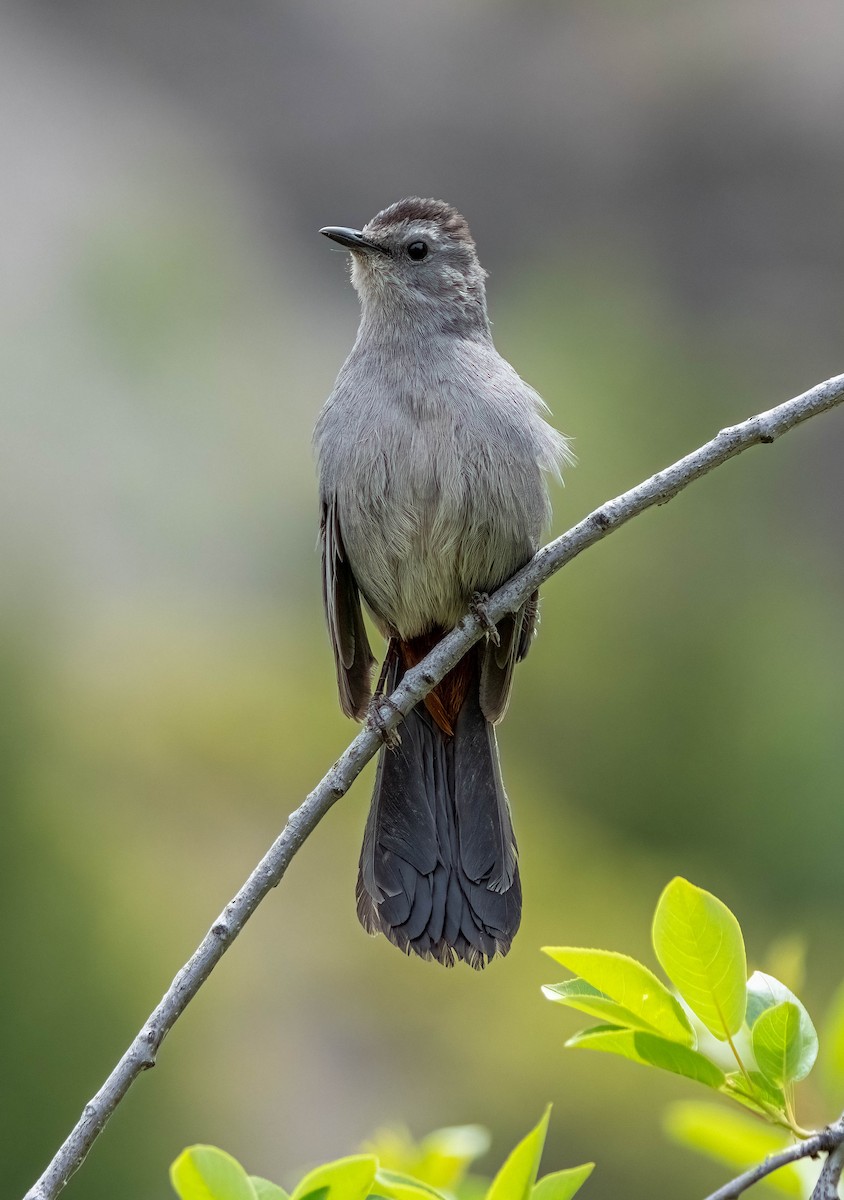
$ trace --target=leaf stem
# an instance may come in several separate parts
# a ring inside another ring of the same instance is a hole
[[[729,1046],[738,1065],[742,1075],[751,1091],[755,1090],[755,1087],[748,1071],[745,1066],[731,1035],[726,1032],[727,1041]]]

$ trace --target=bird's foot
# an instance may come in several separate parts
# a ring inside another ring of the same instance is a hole
[[[398,660],[398,647],[396,638],[391,637],[388,642],[387,650],[373,694],[372,703],[377,701],[386,694],[387,682],[391,667]]]
[[[495,623],[489,615],[487,608],[489,598],[488,593],[474,592],[469,607],[470,612],[474,615],[490,640],[497,648],[500,644],[500,636]]]
[[[388,728],[383,709],[387,709],[400,714],[400,711],[387,695],[375,694],[370,701],[367,721],[367,725],[378,733],[386,746],[390,749],[395,749],[401,742],[401,738],[397,730]]]

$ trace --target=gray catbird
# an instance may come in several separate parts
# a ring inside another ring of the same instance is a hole
[[[382,211],[361,230],[326,226],[320,232],[351,251],[351,277],[363,308],[358,336],[317,422],[314,438],[319,470],[324,600],[343,712],[360,720],[370,711],[372,656],[362,615],[361,597],[389,643],[381,684],[390,690],[474,604],[481,617],[483,597],[531,559],[551,512],[542,471],[557,473],[569,456],[567,441],[544,421],[545,404],[493,347],[486,307],[484,278],[466,220],[443,201],[407,197]],[[405,719],[398,744],[382,748],[360,861],[357,889],[358,916],[369,933],[382,932],[401,949],[451,966],[456,956],[477,968],[508,950],[520,923],[521,895],[515,836],[500,771],[494,726],[506,712],[514,666],[528,651],[537,618],[537,595],[520,612],[500,622]]]

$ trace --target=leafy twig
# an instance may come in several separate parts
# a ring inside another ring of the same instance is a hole
[[[96,1095],[86,1104],[79,1121],[25,1200],[54,1200],[78,1167],[138,1075],[155,1064],[156,1055],[165,1037],[268,892],[278,884],[295,854],[333,804],[342,797],[381,745],[382,733],[367,725],[305,800],[290,816],[282,832],[235,897],[225,907]],[[708,443],[623,494],[601,505],[566,533],[539,550],[531,561],[491,597],[484,608],[493,622],[521,607],[539,585],[586,549],[649,508],[667,502],[694,481],[757,443],[769,443],[808,419],[829,410],[844,401],[844,375],[839,375],[772,409],[722,431]],[[418,666],[408,672],[392,696],[382,704],[380,724],[388,734],[484,634],[478,618],[468,614]]]

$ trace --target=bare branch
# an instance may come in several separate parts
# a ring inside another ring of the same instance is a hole
[[[839,1200],[839,1183],[844,1165],[844,1139],[829,1153],[815,1188],[812,1193],[811,1200]]]
[[[817,1186],[813,1192],[811,1200],[838,1200],[837,1184],[841,1173],[844,1150],[844,1115],[838,1121],[810,1137],[766,1158],[762,1163],[744,1173],[708,1196],[705,1200],[734,1200],[755,1184],[782,1167],[807,1157],[815,1158],[822,1153],[829,1153]]]
[[[85,1107],[78,1122],[38,1182],[27,1193],[24,1200],[54,1200],[76,1170],[135,1079],[153,1064],[165,1037],[270,889],[278,884],[295,854],[328,810],[344,794],[381,745],[382,734],[367,725],[301,805],[289,817],[283,831],[234,898],[226,906],[98,1092]],[[571,529],[538,551],[531,561],[491,597],[484,608],[494,621],[522,606],[536,588],[583,551],[652,506],[665,503],[698,478],[755,444],[770,442],[806,420],[831,409],[844,400],[844,375],[839,375],[776,407],[720,432],[714,439],[634,488],[600,506]],[[467,615],[419,665],[407,673],[390,699],[382,704],[380,723],[387,734],[431,690],[484,633],[476,616]]]

